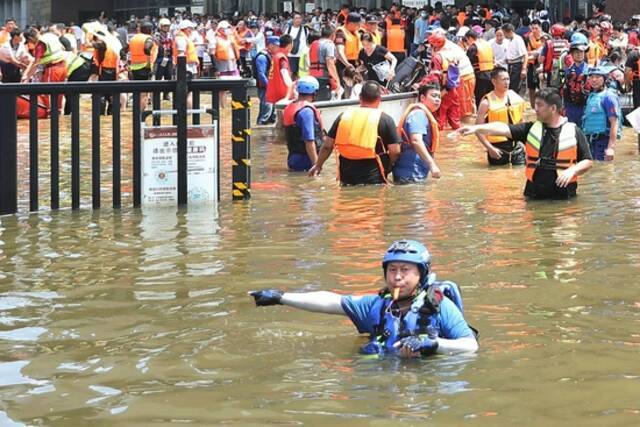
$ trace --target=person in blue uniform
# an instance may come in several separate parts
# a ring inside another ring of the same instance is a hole
[[[317,161],[318,157],[317,153],[323,142],[324,135],[320,113],[312,103],[319,88],[318,80],[310,75],[297,79],[296,88],[299,97],[284,108],[283,115],[283,123],[285,130],[288,152],[288,166],[291,171],[308,171]]]
[[[308,311],[347,316],[360,333],[367,333],[370,339],[361,348],[361,353],[372,355],[396,355],[408,358],[426,356],[436,353],[445,354],[477,351],[478,347],[475,332],[464,319],[462,299],[457,284],[448,281],[438,282],[431,270],[431,255],[425,246],[414,240],[401,240],[393,243],[384,255],[382,265],[385,282],[385,287],[377,294],[360,296],[344,295],[326,291],[296,293],[273,289],[267,289],[251,292],[257,306],[284,305]]]
[[[611,89],[607,87],[607,77],[614,67],[600,66],[589,70],[589,83],[591,87],[591,92],[588,97],[582,122],[582,129],[589,142],[592,157],[596,160],[613,160],[616,141],[621,138],[622,116],[618,95]]]
[[[565,80],[562,90],[564,101],[564,108],[566,116],[569,122],[579,125],[581,124],[589,88],[588,84],[587,73],[589,67],[585,59],[585,53],[589,48],[589,43],[587,37],[580,33],[574,33],[571,39],[570,48],[570,54],[573,60],[573,64],[564,70]]]

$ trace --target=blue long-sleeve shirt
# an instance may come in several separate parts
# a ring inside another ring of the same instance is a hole
[[[256,65],[256,69],[257,77],[259,85],[263,88],[267,86],[268,82],[268,75],[270,64],[270,58],[266,52],[259,52],[255,59]]]

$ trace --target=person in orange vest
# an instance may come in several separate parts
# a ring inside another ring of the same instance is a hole
[[[291,99],[293,95],[293,83],[289,66],[288,55],[292,48],[293,40],[290,35],[286,34],[280,37],[279,50],[272,56],[271,67],[269,71],[269,81],[266,88],[265,99],[267,103],[275,104],[279,101],[285,99]]]
[[[337,69],[341,79],[346,68],[355,68],[357,65],[358,56],[361,48],[361,44],[358,30],[361,21],[361,17],[359,13],[351,12],[347,17],[345,25],[337,28],[334,42],[337,49]]]
[[[152,35],[153,25],[147,21],[143,21],[140,26],[140,33],[133,36],[129,42],[130,64],[129,68],[131,72],[132,79],[145,81],[151,79],[155,62],[158,54],[158,48]],[[140,100],[142,111],[146,108],[148,101],[148,94],[141,94]]]
[[[327,135],[319,153],[317,162],[309,171],[309,176],[315,176],[321,173],[324,164],[336,147],[338,152],[339,174],[338,178],[343,185],[378,184],[383,184],[387,182],[387,176],[400,154],[400,147],[401,139],[392,118],[380,109],[381,95],[381,87],[377,82],[368,81],[363,84],[360,96],[360,106],[355,108],[349,108],[337,117]]]
[[[611,38],[613,31],[613,25],[608,21],[604,21],[600,23],[600,37],[596,41],[600,48],[601,56],[599,59],[599,61],[608,56],[609,52],[609,42]]]
[[[117,45],[117,41],[107,33],[101,31],[97,31],[93,42],[94,52],[94,62],[98,69],[98,81],[116,81],[118,76],[120,57],[120,50],[121,46]],[[101,99],[101,114],[111,115],[112,111],[112,94],[104,94]]]
[[[402,27],[400,19],[396,18],[391,20],[391,25],[387,27],[386,34],[386,47],[396,58],[398,63],[400,63],[406,58],[405,39],[405,32],[403,27]]]
[[[426,180],[429,173],[436,179],[441,178],[441,172],[434,159],[440,136],[438,123],[433,115],[440,108],[441,96],[440,86],[437,82],[418,87],[418,102],[410,105],[406,108],[399,121],[397,129],[402,138],[401,153],[393,168],[394,183],[405,183],[422,182]]]
[[[494,67],[494,59],[493,50],[489,42],[479,37],[478,33],[473,30],[469,30],[463,38],[467,46],[467,55],[473,67],[476,81],[474,92],[476,107],[478,106],[486,94],[490,92],[493,88],[491,76],[491,72]]]
[[[208,49],[215,66],[215,77],[234,76],[239,76],[238,63],[240,55],[237,43],[233,35],[233,31],[228,21],[219,21],[215,35],[215,37],[210,37]]]
[[[587,29],[589,33],[589,42],[588,49],[586,52],[586,61],[590,67],[594,67],[605,57],[605,53],[600,39],[601,29],[600,25],[598,21],[594,19],[587,22]]]
[[[589,145],[583,132],[579,127],[562,116],[562,98],[555,88],[545,88],[537,92],[535,101],[536,121],[510,125],[502,122],[493,122],[462,127],[457,131],[460,135],[467,136],[479,133],[486,135],[498,136],[525,143],[526,163],[525,167],[526,183],[524,194],[528,199],[567,199],[575,196],[578,184],[578,177],[590,169],[593,163]]]
[[[527,87],[529,94],[529,100],[531,105],[534,106],[536,95],[536,91],[540,86],[540,82],[538,74],[538,58],[544,45],[545,41],[542,37],[541,22],[535,18],[530,25],[530,33],[526,36],[525,41],[527,47],[528,53],[527,80]]]
[[[9,18],[5,20],[5,25],[0,31],[0,45],[2,45],[6,43],[10,40],[10,33],[17,27],[16,22],[13,18]]]
[[[523,120],[525,101],[515,92],[509,89],[510,80],[508,70],[502,67],[496,67],[490,72],[494,89],[483,98],[479,104],[476,124],[500,121],[507,124],[520,124]],[[525,164],[524,146],[520,142],[515,142],[504,137],[488,136],[477,134],[478,139],[487,151],[489,165],[521,165]]]
[[[345,25],[350,11],[350,6],[347,4],[343,4],[341,7],[339,12],[336,18],[336,21],[338,25]]]
[[[321,38],[311,43],[309,50],[309,73],[319,81],[320,88],[317,94],[317,100],[331,100],[331,91],[340,92],[341,90],[340,77],[337,70],[336,63],[336,48],[334,43],[335,37],[335,29],[330,26],[324,26],[321,31]]]
[[[244,20],[239,20],[237,23],[233,33],[233,38],[238,48],[238,55],[240,62],[240,75],[247,76],[249,71],[247,59],[252,46],[250,39],[255,36],[247,26]]]
[[[373,40],[376,45],[382,45],[382,35],[379,28],[379,19],[377,15],[373,14],[370,14],[366,16],[365,25],[364,29],[366,33],[371,34]]]

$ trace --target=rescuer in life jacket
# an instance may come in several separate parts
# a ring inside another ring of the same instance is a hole
[[[491,73],[493,89],[481,100],[478,110],[476,123],[479,124],[498,121],[508,124],[521,124],[525,109],[525,101],[514,91],[509,89],[510,83],[510,77],[507,69],[500,67],[495,67]],[[525,148],[523,144],[503,137],[487,136],[477,133],[477,138],[486,149],[488,156],[489,165],[525,165]]]
[[[314,176],[320,173],[324,164],[331,154],[335,146],[338,152],[339,174],[338,178],[343,185],[380,184],[387,183],[387,176],[400,154],[400,147],[401,139],[397,131],[393,118],[380,109],[381,95],[381,87],[376,81],[368,81],[363,84],[360,95],[360,106],[355,108],[349,108],[338,116],[329,131],[319,153],[317,162],[309,171],[309,176]]]
[[[537,121],[511,125],[500,122],[461,127],[457,132],[462,135],[471,135],[475,133],[504,137],[525,143],[526,161],[525,172],[527,180],[524,193],[526,197],[534,199],[567,199],[576,195],[578,177],[588,170],[592,165],[592,157],[586,137],[579,127],[562,116],[562,98],[554,88],[546,88],[539,91],[534,102]]]
[[[463,315],[464,306],[458,286],[452,281],[436,281],[435,274],[431,272],[431,255],[425,246],[414,240],[401,240],[393,243],[385,253],[382,262],[385,287],[377,294],[354,296],[325,291],[309,292],[286,292],[276,289],[267,289],[250,292],[257,306],[283,305],[313,312],[347,316],[361,334],[369,334],[368,342],[360,348],[360,353],[368,355],[395,355],[406,358],[429,356],[435,354],[474,353],[478,348],[475,330],[469,326]]]
[[[621,130],[623,122],[618,95],[612,90],[607,87],[607,76],[615,67],[600,66],[589,70],[589,81],[591,89],[586,105],[582,122],[582,129],[588,139],[592,155],[595,160],[613,160],[616,140],[621,138]]]
[[[312,76],[305,76],[297,80],[296,87],[298,98],[286,106],[283,112],[283,124],[285,129],[288,152],[288,158],[287,163],[290,170],[295,171],[308,171],[317,161],[317,153],[323,143],[323,128],[320,113],[312,103],[319,88],[319,82]]]
[[[398,131],[402,137],[401,153],[393,168],[394,183],[405,183],[420,182],[425,181],[430,171],[433,178],[441,178],[441,172],[434,159],[435,152],[438,146],[440,133],[438,123],[433,114],[439,109],[441,101],[441,87],[436,81],[418,88],[418,103],[410,104],[400,118],[398,125]]]
[[[569,121],[577,125],[581,124],[589,88],[587,77],[587,71],[589,67],[585,60],[585,52],[589,47],[587,37],[580,33],[573,33],[570,45],[570,54],[573,60],[573,64],[564,70],[565,80],[562,90],[564,101],[565,113]]]
[[[464,40],[467,46],[467,55],[474,69],[475,79],[475,85],[474,94],[477,109],[483,97],[493,89],[491,76],[491,72],[494,67],[494,58],[493,51],[490,44],[479,36],[480,35],[471,29],[464,35]]]

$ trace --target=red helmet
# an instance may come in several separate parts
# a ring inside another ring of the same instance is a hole
[[[612,34],[613,28],[613,27],[611,23],[607,21],[604,21],[600,23],[601,33],[609,35]]]
[[[435,33],[428,37],[427,42],[431,45],[436,49],[439,49],[443,47],[446,41],[446,39],[445,35],[439,33]]]
[[[563,37],[566,31],[565,27],[561,24],[557,23],[553,25],[552,26],[550,30],[553,37]]]

